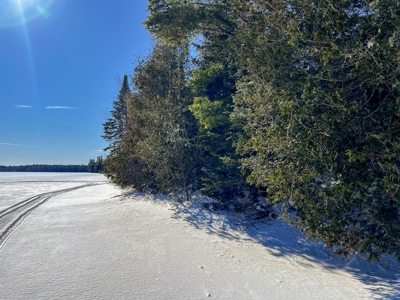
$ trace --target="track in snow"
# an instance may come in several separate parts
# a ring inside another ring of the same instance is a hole
[[[59,190],[40,194],[34,196],[17,203],[5,209],[0,211],[0,250],[8,238],[18,227],[22,223],[29,213],[54,196],[68,192],[98,184],[94,183],[90,183],[76,187]]]

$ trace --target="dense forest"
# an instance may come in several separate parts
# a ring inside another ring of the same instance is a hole
[[[270,205],[278,206],[285,217],[312,239],[323,241],[327,247],[334,247],[337,253],[345,255],[360,253],[372,260],[384,253],[393,253],[400,259],[400,9],[399,0],[347,0],[339,1],[317,0],[184,0],[150,0],[148,5],[149,17],[144,23],[154,38],[154,47],[149,55],[139,60],[130,76],[125,76],[110,117],[104,124],[104,138],[109,144],[103,173],[119,186],[132,186],[138,190],[172,194],[182,201],[197,191],[219,200],[223,208],[240,211],[263,207],[264,217],[273,214]]]
[[[86,165],[51,165],[41,164],[35,164],[37,165],[32,165],[10,166],[0,166],[0,172],[88,172],[88,169]]]
[[[102,156],[98,156],[96,160],[94,159],[90,159],[88,164],[87,167],[87,171],[91,173],[100,173],[103,169],[103,158]]]

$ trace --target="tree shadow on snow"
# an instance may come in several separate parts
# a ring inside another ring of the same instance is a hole
[[[202,230],[211,235],[217,235],[223,238],[235,241],[239,243],[253,242],[262,245],[267,252],[277,257],[288,258],[291,262],[307,268],[312,268],[318,265],[330,270],[344,270],[350,273],[357,279],[366,284],[374,299],[400,299],[400,264],[395,257],[387,255],[383,256],[380,262],[369,263],[360,256],[353,256],[347,261],[341,256],[334,254],[332,249],[324,249],[323,244],[305,238],[304,234],[283,220],[275,220],[253,223],[243,215],[226,212],[212,211],[206,208],[200,201],[186,202],[182,203],[174,202],[169,198],[161,195],[150,197],[140,194],[141,198],[156,202],[168,202],[172,207],[173,217],[185,221],[197,229]]]

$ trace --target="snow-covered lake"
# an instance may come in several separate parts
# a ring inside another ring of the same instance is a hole
[[[70,188],[89,183],[97,183],[106,182],[107,180],[102,174],[83,173],[79,173],[33,172],[0,172],[0,210],[4,209],[18,202],[38,194],[63,189]]]
[[[209,211],[197,203],[188,203],[184,206],[169,202],[162,196],[150,196],[123,191],[108,183],[105,177],[99,174],[75,173],[0,173],[0,205],[5,206],[38,194],[91,183],[101,183],[53,196],[30,214],[0,249],[0,299],[149,299],[153,300],[176,299],[218,299],[235,300],[260,299],[400,299],[400,264],[392,257],[386,255],[380,263],[368,263],[356,256],[347,264],[321,245],[305,239],[302,234],[282,221],[257,225],[258,229],[244,226],[223,215]]]

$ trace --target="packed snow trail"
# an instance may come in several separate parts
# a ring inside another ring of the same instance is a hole
[[[33,211],[0,251],[0,299],[227,299],[368,299],[375,298],[369,286],[363,282],[361,277],[346,270],[318,262],[323,250],[317,250],[314,261],[299,252],[289,253],[292,236],[284,237],[290,230],[279,223],[272,225],[264,243],[255,243],[254,238],[244,232],[234,231],[225,219],[205,210],[177,207],[167,202],[150,200],[145,196],[124,197],[120,190],[110,185],[100,185],[81,189],[56,196]],[[280,243],[286,247],[286,252],[277,253],[275,246]],[[394,292],[386,299],[397,299]]]
[[[50,199],[51,197],[72,191],[82,188],[92,186],[97,184],[90,183],[76,187],[54,191],[40,194],[29,198],[12,205],[7,208],[0,211],[0,249],[8,238],[19,226],[32,211]]]
[[[83,184],[94,183],[104,183],[108,181],[103,175],[91,173],[56,173],[50,172],[46,173],[40,172],[0,172],[0,210],[3,210],[25,199],[27,199],[39,194],[75,187]]]

